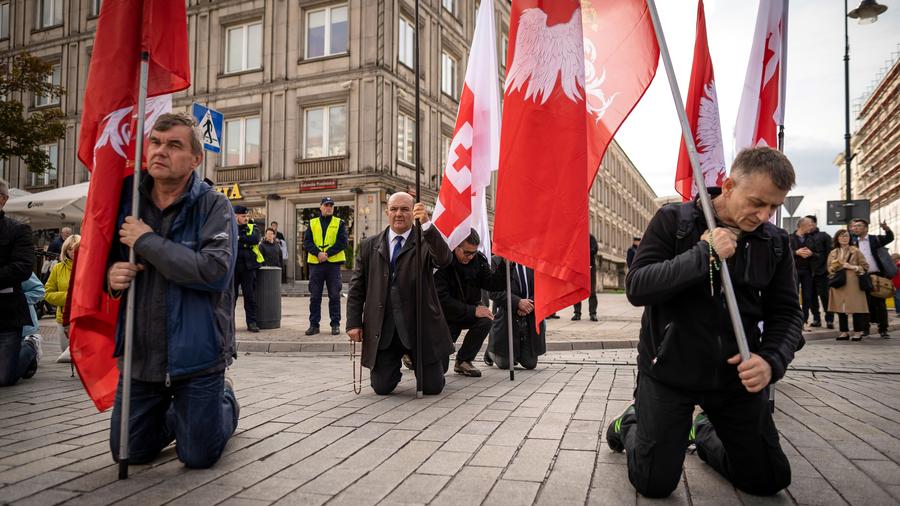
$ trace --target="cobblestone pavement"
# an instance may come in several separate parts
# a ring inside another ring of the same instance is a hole
[[[534,371],[518,371],[512,383],[506,371],[487,369],[479,380],[449,374],[443,395],[415,400],[414,381],[408,370],[394,395],[379,397],[365,385],[361,396],[351,393],[351,360],[341,354],[243,354],[232,368],[242,409],[239,427],[218,464],[209,470],[187,470],[176,460],[173,446],[150,465],[133,466],[128,481],[119,481],[108,448],[108,413],[97,413],[65,364],[43,363],[36,377],[0,391],[0,502],[16,504],[231,504],[235,505],[312,504],[634,504],[649,502],[635,494],[627,479],[624,455],[610,452],[603,436],[607,424],[630,403],[635,375],[633,350],[550,352]],[[778,386],[776,421],[793,468],[793,485],[772,499],[740,494],[694,455],[687,455],[682,482],[668,502],[679,504],[897,504],[900,496],[900,340],[869,339],[859,343],[813,342],[800,352],[794,368]]]

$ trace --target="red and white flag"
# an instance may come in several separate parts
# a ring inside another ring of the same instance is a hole
[[[659,51],[645,0],[513,0],[511,15],[510,43],[501,135],[500,163],[493,248],[497,254],[535,269],[535,311],[538,322],[556,311],[588,297],[590,286],[588,193],[610,140],[651,83],[658,63]]]
[[[500,144],[500,111],[498,65],[495,41],[493,2],[482,2],[478,12],[473,40],[462,92],[454,135],[450,145],[441,186],[434,212],[433,222],[452,250],[469,235],[471,229],[475,229],[481,237],[480,249],[490,260],[491,246],[485,197],[486,189],[490,183],[492,171],[497,170]]]
[[[783,124],[784,106],[784,75],[787,22],[786,0],[760,0],[755,32],[734,133],[735,139],[735,152],[750,147],[765,146],[777,148],[777,126]]]
[[[698,159],[706,187],[719,187],[726,175],[723,145],[713,67],[708,46],[703,0],[698,0],[697,22],[692,71],[686,101],[686,111],[693,135],[698,154]],[[675,180],[675,188],[685,202],[697,194],[697,188],[693,183],[693,174],[685,143],[682,137]]]
[[[171,110],[171,93],[187,88],[190,84],[185,0],[105,0],[100,12],[86,88],[80,129],[78,157],[91,171],[91,180],[83,222],[78,264],[74,280],[76,288],[72,292],[70,328],[70,352],[86,390],[98,409],[102,411],[113,405],[118,379],[118,371],[113,357],[119,301],[110,299],[103,289],[109,251],[116,234],[115,228],[119,211],[123,179],[134,172],[135,128],[141,51],[147,51],[150,57],[148,92],[144,122],[146,135],[158,116]]]

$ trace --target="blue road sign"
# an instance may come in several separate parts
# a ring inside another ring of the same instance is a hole
[[[192,114],[197,121],[201,131],[204,149],[217,153],[221,152],[221,143],[223,123],[223,115],[219,112],[194,102],[192,109]]]

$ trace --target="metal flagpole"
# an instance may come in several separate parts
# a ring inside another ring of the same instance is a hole
[[[660,51],[681,125],[684,140],[691,164],[694,181],[704,181],[692,132],[687,117],[662,29],[654,0],[646,0],[650,12]],[[727,263],[722,261],[720,270],[722,286],[742,361],[750,359],[750,353],[735,296],[734,290]],[[704,184],[697,184],[698,194],[707,226],[710,231],[716,229],[716,224],[710,197]]]
[[[514,369],[515,359],[514,352],[513,329],[512,307],[511,298],[512,294],[511,289],[510,261],[505,259],[506,271],[506,294],[507,320],[509,347],[508,355],[509,363],[509,369],[510,381],[514,381]]]
[[[787,53],[788,31],[788,14],[789,0],[783,0],[782,29],[781,51],[779,67],[779,91],[778,122],[777,149],[783,153],[784,151],[784,106],[786,99],[786,73]],[[776,212],[776,226],[782,227],[781,219],[782,209],[780,205]]]
[[[422,376],[423,372],[422,355],[422,317],[421,313],[422,305],[422,256],[421,251],[422,233],[421,222],[417,219],[415,224],[416,230],[416,341],[416,360],[415,365],[416,387],[416,398],[423,398],[423,385]],[[419,8],[419,0],[415,0],[414,76],[415,94],[415,172],[416,202],[421,202],[420,174],[421,170],[420,149],[420,85],[419,80],[420,76],[419,37],[419,25],[420,21]]]
[[[128,479],[129,442],[130,432],[129,428],[130,412],[132,354],[134,327],[135,301],[137,278],[131,282],[126,294],[127,299],[125,329],[120,416],[119,461],[119,479]],[[149,54],[146,50],[141,55],[140,79],[135,132],[135,153],[132,189],[131,216],[139,220],[139,190],[143,145],[145,107],[149,67]],[[136,264],[136,259],[134,249],[129,248],[129,263]]]

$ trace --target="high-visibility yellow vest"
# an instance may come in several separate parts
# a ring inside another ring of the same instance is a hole
[[[310,230],[314,244],[318,247],[320,251],[324,252],[336,243],[341,221],[338,217],[332,217],[328,227],[323,236],[323,232],[321,224],[321,218],[315,218],[310,221]],[[328,263],[341,263],[345,262],[345,252],[341,251],[335,255],[328,258]],[[309,264],[318,264],[319,261],[316,255],[308,253],[307,260]]]
[[[256,257],[256,261],[261,264],[264,263],[264,258],[259,248],[258,244],[254,244],[251,248]],[[247,236],[252,236],[254,224],[248,222],[248,229]]]

